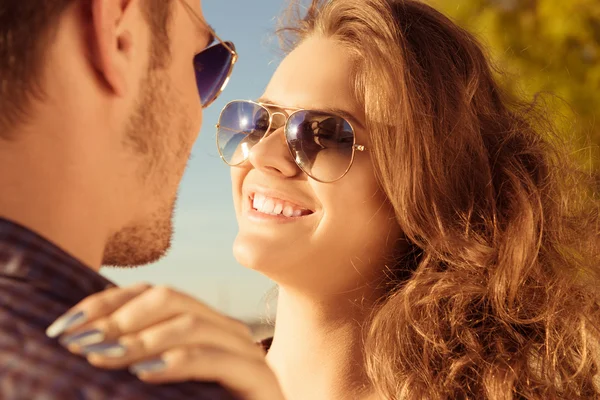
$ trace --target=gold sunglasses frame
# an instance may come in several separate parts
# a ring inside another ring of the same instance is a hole
[[[323,113],[323,111],[278,105],[274,104],[257,102],[250,100],[234,100],[227,103],[219,115],[219,122],[220,122],[224,111],[226,110],[228,106],[234,103],[249,103],[261,107],[266,110],[269,116],[269,125],[263,137],[257,142],[259,143],[271,134],[274,115],[281,115],[286,120],[282,126],[285,129],[290,118],[299,112],[305,111]],[[351,168],[355,160],[356,152],[364,152],[368,150],[364,145],[356,144],[356,131],[352,123],[345,118],[330,112],[330,114],[343,119],[351,127],[353,134],[352,156],[348,166],[341,176],[335,180],[327,181],[316,178],[308,172],[297,162],[284,131],[283,140],[295,164],[299,167],[301,171],[314,180],[321,183],[333,183],[338,181],[345,177]],[[219,144],[218,133],[222,126],[218,122],[215,129],[217,129],[216,142],[220,157],[226,164],[232,167],[238,167],[248,161],[247,157],[242,161],[236,164],[231,164],[227,162],[221,151]],[[289,115],[280,111],[273,112],[269,107],[284,110],[289,110],[293,111]],[[279,129],[278,127],[275,131]]]
[[[229,82],[233,72],[235,65],[239,58],[239,56],[235,49],[231,48],[225,41],[220,38],[212,27],[199,15],[196,12],[187,2],[186,0],[180,0],[180,1],[184,7],[193,17],[200,25],[205,25],[208,29],[212,36],[224,47],[231,53],[232,57],[229,68],[226,78],[220,88],[215,94],[211,100],[202,105],[202,108],[205,109],[215,102],[218,97],[222,94]],[[201,52],[203,52],[217,45],[216,43],[215,45],[206,48]]]

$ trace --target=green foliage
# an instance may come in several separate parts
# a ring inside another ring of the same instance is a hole
[[[577,146],[587,148],[576,155],[589,167],[600,166],[598,158],[600,139],[600,0],[430,0],[432,5],[478,36],[488,48],[497,65],[509,74],[502,81],[510,90],[517,91],[530,99],[538,92],[549,92],[555,94],[565,102],[553,102],[551,111],[564,117],[555,119],[558,127]]]

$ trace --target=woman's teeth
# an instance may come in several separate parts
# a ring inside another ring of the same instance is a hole
[[[299,217],[308,212],[309,211],[301,208],[296,205],[276,199],[267,197],[258,193],[254,195],[253,202],[253,209],[259,212],[270,215],[282,215],[286,217]]]

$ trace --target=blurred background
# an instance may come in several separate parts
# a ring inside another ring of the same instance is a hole
[[[501,80],[503,84],[528,99],[532,99],[537,92],[550,92],[558,97],[550,100],[549,111],[556,115],[556,122],[564,136],[580,150],[574,156],[598,178],[600,131],[600,33],[600,1],[596,0],[430,0],[431,4],[448,15],[483,41],[496,63],[505,73]]]
[[[254,99],[259,97],[282,57],[274,33],[278,18],[287,6],[289,0],[203,0],[203,8],[207,19],[223,39],[235,42],[240,58],[229,86],[221,97],[205,112],[202,130],[182,185],[175,223],[176,230],[172,249],[168,256],[157,264],[134,270],[103,269],[104,275],[122,285],[128,285],[140,281],[172,286],[196,297],[225,313],[250,323],[258,330],[268,331],[265,321],[275,308],[266,301],[275,284],[257,273],[244,269],[233,258],[231,248],[237,230],[233,209],[228,168],[219,159],[215,146],[215,126],[220,111],[227,101],[234,99]],[[556,112],[556,121],[566,138],[580,149],[574,155],[591,174],[597,175],[599,165],[600,119],[600,0],[430,0],[432,4],[472,32],[483,42],[499,67],[506,72],[500,78],[504,85],[530,100],[537,92],[551,92],[559,97],[549,103],[549,112]]]

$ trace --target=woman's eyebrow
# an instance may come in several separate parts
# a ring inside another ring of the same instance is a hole
[[[338,108],[334,107],[318,107],[314,108],[309,108],[312,110],[332,114],[342,117],[347,120],[353,125],[358,127],[364,130],[365,126],[351,113],[343,109]],[[287,107],[285,106],[281,106],[276,102],[264,97],[262,97],[256,100],[257,103],[276,105],[284,109]],[[288,107],[291,109],[305,109],[302,107]]]
[[[323,108],[319,108],[315,111],[321,111],[327,113],[338,115],[342,117],[352,123],[352,125],[356,126],[364,130],[365,126],[351,113],[343,109],[333,107],[325,107]]]

